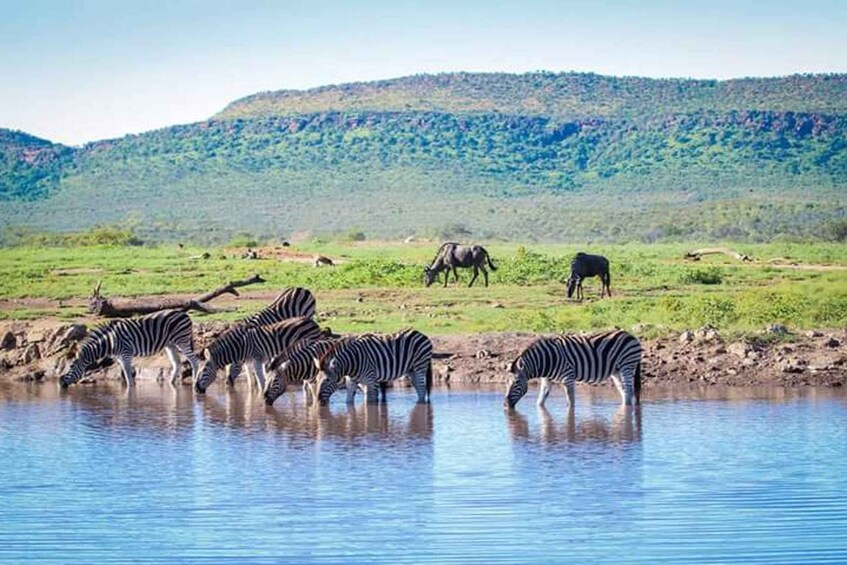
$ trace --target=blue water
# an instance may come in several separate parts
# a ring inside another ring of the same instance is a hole
[[[299,395],[287,394],[270,410],[245,390],[230,392],[215,385],[206,398],[196,398],[189,389],[143,382],[128,395],[119,385],[75,386],[62,395],[51,385],[0,385],[0,562],[108,563],[113,562],[478,563],[847,563],[847,396],[819,391],[648,390],[641,411],[622,410],[612,389],[577,389],[577,407],[570,417],[557,390],[548,402],[548,411],[539,411],[528,395],[511,416],[501,408],[502,390],[435,390],[431,406],[417,406],[409,389],[390,390],[388,408],[359,406],[349,412],[340,393],[327,411],[305,408]]]

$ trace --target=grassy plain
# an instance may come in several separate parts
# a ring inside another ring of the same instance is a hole
[[[364,242],[313,242],[289,248],[262,248],[263,259],[254,261],[237,259],[238,249],[179,248],[172,246],[21,247],[0,249],[0,319],[75,318],[85,315],[85,301],[97,281],[103,280],[103,293],[116,298],[172,294],[198,294],[232,280],[260,273],[269,283],[245,289],[248,299],[237,302],[238,310],[207,316],[195,315],[195,319],[235,319],[258,309],[283,286],[306,286],[317,294],[319,319],[337,331],[389,331],[409,326],[434,334],[457,334],[488,331],[562,331],[641,326],[638,333],[652,335],[710,324],[727,333],[742,334],[760,330],[770,323],[783,323],[794,329],[847,327],[847,246],[840,244],[725,244],[755,258],[754,263],[742,263],[725,256],[709,256],[696,263],[682,258],[692,244],[554,245],[485,244],[499,269],[491,275],[491,287],[466,288],[471,272],[460,271],[461,286],[422,288],[422,268],[433,256],[438,243]],[[599,280],[587,281],[585,303],[570,302],[565,298],[563,282],[567,277],[570,259],[578,249],[604,254],[612,263],[612,298],[598,300]],[[336,267],[315,269],[307,259],[313,253],[325,254],[338,262]],[[208,260],[190,258],[208,251],[212,255]],[[304,260],[291,260],[295,252]]]

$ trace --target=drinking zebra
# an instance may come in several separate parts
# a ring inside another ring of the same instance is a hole
[[[568,405],[572,406],[574,402],[574,382],[598,383],[610,377],[621,395],[623,405],[632,405],[640,402],[642,349],[638,339],[623,330],[614,330],[591,336],[564,335],[539,339],[525,349],[511,365],[510,370],[513,374],[504,402],[510,410],[527,393],[528,380],[538,378],[541,382],[537,403],[542,407],[550,390],[550,380],[564,383]]]
[[[268,379],[263,393],[266,404],[270,406],[285,392],[288,383],[302,383],[303,392],[307,406],[312,403],[314,395],[314,387],[319,371],[314,362],[315,359],[319,359],[331,348],[336,344],[336,340],[323,339],[318,341],[306,342],[301,342],[293,346],[272,360],[268,368],[272,376]],[[379,393],[383,401],[385,401],[387,383],[379,383]],[[365,395],[369,392],[365,390]]]
[[[381,336],[372,334],[342,338],[314,364],[319,370],[316,383],[316,396],[320,405],[326,405],[330,397],[338,388],[342,378],[347,379],[347,404],[353,404],[357,385],[364,385],[367,392],[376,384],[390,382],[406,375],[417,393],[419,403],[428,402],[432,383],[432,344],[428,337],[418,331],[409,329],[395,334]],[[373,399],[368,394],[368,402]]]
[[[138,356],[146,357],[156,355],[164,348],[172,364],[171,383],[175,384],[179,378],[181,370],[180,354],[188,360],[192,369],[192,378],[197,376],[198,360],[193,348],[192,322],[188,314],[180,310],[164,310],[135,319],[125,319],[112,321],[94,329],[84,340],[74,361],[66,374],[60,377],[59,382],[63,389],[78,381],[89,367],[106,358],[114,358],[121,367],[127,386],[132,386],[134,382],[132,358]]]
[[[314,359],[318,359],[336,344],[335,340],[318,340],[309,342],[300,342],[273,359],[268,366],[271,376],[268,380],[264,390],[264,398],[267,405],[271,405],[284,393],[288,383],[302,382],[306,403],[311,404],[312,386],[319,371],[314,363]]]
[[[444,288],[447,286],[450,270],[453,272],[454,282],[458,283],[457,267],[473,268],[473,276],[469,284],[470,288],[478,277],[479,269],[483,272],[485,286],[488,287],[488,273],[485,267],[486,262],[492,271],[497,271],[496,267],[492,262],[488,253],[483,247],[478,245],[468,246],[452,242],[442,244],[430,266],[424,268],[424,284],[428,287],[433,283],[441,272],[445,272]]]
[[[316,322],[310,319],[300,317],[265,326],[248,327],[244,326],[237,326],[227,331],[210,344],[204,351],[206,362],[194,384],[195,391],[202,394],[215,379],[219,370],[229,365],[227,381],[232,386],[240,373],[242,364],[252,362],[260,390],[264,388],[265,364],[288,348],[302,341],[311,341],[320,339],[323,335]]]
[[[571,263],[571,272],[566,284],[567,288],[567,298],[572,298],[575,291],[577,300],[583,300],[583,283],[584,279],[597,276],[601,281],[601,299],[605,293],[611,298],[610,283],[610,268],[608,259],[600,255],[594,255],[578,252]]]

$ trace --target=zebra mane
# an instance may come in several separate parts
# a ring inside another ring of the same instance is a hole
[[[268,366],[268,370],[275,370],[282,363],[289,360],[293,356],[309,348],[314,347],[318,344],[322,343],[329,342],[330,346],[327,351],[333,348],[336,340],[327,338],[315,341],[299,341],[271,360]]]
[[[124,320],[109,320],[91,329],[80,344],[79,347],[81,349],[92,345],[100,341],[107,335],[113,331],[115,327],[121,324]]]

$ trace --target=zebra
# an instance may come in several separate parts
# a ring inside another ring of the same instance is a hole
[[[601,299],[605,293],[611,298],[610,283],[610,269],[608,259],[600,255],[594,255],[578,252],[571,263],[571,271],[570,276],[567,281],[567,296],[570,300],[576,291],[577,300],[583,300],[583,289],[582,287],[584,279],[597,276],[601,279]]]
[[[218,370],[229,365],[227,381],[231,387],[240,373],[242,364],[252,362],[260,390],[264,388],[265,364],[288,348],[301,341],[311,341],[320,339],[323,335],[316,322],[308,318],[298,317],[271,325],[253,327],[237,326],[224,333],[208,346],[204,351],[206,363],[194,383],[195,392],[202,394],[216,378]]]
[[[596,383],[611,377],[622,398],[622,406],[640,404],[642,348],[637,338],[622,330],[613,330],[590,336],[563,335],[552,337],[540,338],[524,350],[511,364],[510,371],[513,375],[504,402],[505,407],[512,409],[528,390],[528,379],[541,378],[541,385],[537,401],[538,406],[543,406],[550,389],[550,380],[564,383],[568,406],[574,406],[574,381]]]
[[[266,404],[270,406],[284,393],[289,382],[302,382],[304,396],[307,406],[312,403],[314,395],[314,387],[319,370],[315,365],[314,359],[318,359],[337,343],[335,339],[322,339],[317,341],[307,342],[301,342],[293,346],[272,360],[268,367],[272,375],[267,381],[263,394]],[[387,383],[379,383],[379,392],[381,399],[385,402]],[[368,390],[363,391],[366,395]]]
[[[377,384],[390,382],[406,375],[418,394],[418,403],[425,403],[429,401],[432,382],[432,343],[427,336],[415,330],[408,329],[394,334],[386,335],[369,334],[341,339],[319,359],[313,360],[319,372],[315,383],[317,402],[324,407],[331,396],[338,388],[343,377],[347,382],[347,404],[353,404],[357,385],[365,385],[367,391]],[[368,402],[372,401],[372,397],[368,395]]]
[[[81,344],[77,355],[66,374],[59,378],[60,387],[65,388],[79,380],[87,369],[97,362],[109,357],[113,358],[120,364],[127,386],[131,386],[135,383],[131,359],[136,356],[154,356],[164,348],[173,366],[170,383],[175,385],[181,373],[180,354],[191,363],[192,377],[196,377],[198,370],[198,360],[193,347],[192,324],[191,318],[183,310],[163,310],[138,318],[112,321],[94,329]]]
[[[267,367],[272,376],[268,379],[263,392],[265,403],[269,406],[273,404],[277,398],[284,393],[288,382],[302,382],[307,405],[311,403],[312,386],[319,371],[312,360],[319,358],[335,345],[335,340],[322,339],[310,342],[300,342],[273,359]]]
[[[433,283],[441,272],[445,271],[444,287],[447,287],[450,269],[453,273],[454,282],[458,283],[457,267],[472,268],[474,274],[469,284],[470,288],[478,277],[479,270],[482,270],[486,288],[488,284],[488,273],[485,267],[486,262],[491,271],[496,271],[497,267],[493,264],[488,253],[483,247],[478,245],[468,246],[452,242],[446,242],[440,247],[431,265],[424,268],[424,283],[427,288]]]

